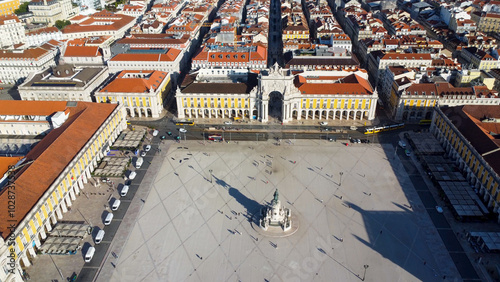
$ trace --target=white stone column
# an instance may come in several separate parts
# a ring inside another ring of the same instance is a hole
[[[81,178],[80,176],[77,182],[77,183],[79,187],[79,188],[83,190],[84,188],[83,182]]]
[[[64,200],[65,199],[62,199],[60,205],[61,208],[64,214],[65,212],[66,214],[67,210],[66,204]]]
[[[47,228],[47,232],[53,231],[52,230],[52,225],[50,225],[50,220],[46,220],[48,221],[45,221],[45,228]]]
[[[30,266],[31,266],[31,264],[25,253],[24,252],[21,256],[21,259],[25,267]]]
[[[45,239],[47,237],[45,231],[45,227],[43,226],[41,226],[40,231],[39,233],[42,239]]]
[[[70,195],[67,194],[64,198],[65,205],[68,207],[71,207],[72,205],[70,198]]]
[[[262,120],[263,122],[267,122],[268,120],[268,101],[262,101]]]
[[[70,198],[73,202],[76,198],[74,190],[70,188],[69,192]],[[71,204],[68,204],[68,206],[71,206]]]
[[[52,214],[50,216],[50,220],[54,226],[55,225],[57,224],[57,220],[56,216],[54,212],[52,212]]]
[[[35,251],[34,250],[32,246],[30,246],[29,248],[28,246],[28,251],[32,258],[35,258],[37,256]],[[36,245],[36,242],[35,243]]]
[[[61,209],[59,206],[55,208],[55,212],[57,216],[57,219],[61,220],[63,218],[61,210]]]
[[[84,170],[81,176],[80,177],[84,184],[87,184],[88,182],[88,181],[85,170]]]
[[[72,186],[74,187],[73,188],[76,196],[77,195],[80,193],[80,190],[77,184],[76,184]]]

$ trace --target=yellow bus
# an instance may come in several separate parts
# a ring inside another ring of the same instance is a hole
[[[194,125],[194,121],[190,120],[178,120],[180,121],[176,121],[175,124],[178,125],[187,125],[192,126]]]

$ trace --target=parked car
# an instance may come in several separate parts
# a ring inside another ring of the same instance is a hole
[[[328,122],[320,122],[321,127],[322,126],[324,126],[328,125]]]
[[[85,262],[90,262],[92,259],[95,252],[95,248],[93,247],[89,247],[85,255]]]
[[[157,136],[159,133],[159,131],[158,130],[154,130],[152,134],[153,136]]]
[[[151,150],[151,145],[146,145],[145,148],[146,153],[147,152]]]
[[[125,196],[127,195],[129,188],[129,186],[128,185],[124,185],[121,190],[120,192],[120,196],[124,197]]]
[[[223,123],[227,125],[232,125],[232,122],[231,121],[227,121]]]
[[[112,221],[114,216],[113,213],[109,212],[106,216],[105,220],[104,221],[104,225],[110,225]]]
[[[186,129],[182,128],[181,129],[180,127],[179,132],[184,133],[188,132],[187,131]]]
[[[128,178],[131,180],[135,179],[135,178],[137,174],[135,171],[130,171]]]
[[[105,234],[105,231],[101,229],[102,230],[97,231],[99,232],[97,233],[94,241],[95,241],[95,244],[100,244],[100,243],[102,240]]]
[[[443,213],[443,211],[442,207],[438,206],[435,207],[437,212],[439,213]]]
[[[121,203],[121,201],[117,199],[116,198],[113,202],[112,206],[111,204],[111,209],[114,211],[116,211],[119,207]]]
[[[411,154],[411,152],[410,151],[406,149],[405,152],[406,156],[408,156],[408,158]]]
[[[398,145],[402,148],[406,148],[406,143],[402,140],[401,139],[398,143]]]
[[[167,132],[168,137],[169,136],[172,136],[172,132],[168,131],[170,132]]]
[[[145,157],[147,153],[146,151],[142,151],[140,155],[141,157]]]
[[[164,136],[163,134],[160,138],[161,140],[165,140],[166,138],[165,134]]]

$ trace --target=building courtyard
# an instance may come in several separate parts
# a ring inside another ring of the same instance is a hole
[[[327,281],[334,277],[339,281],[427,281],[460,279],[458,272],[413,186],[400,160],[391,145],[369,144],[354,144],[346,146],[341,143],[321,140],[299,140],[275,146],[272,142],[202,143],[198,141],[162,144],[125,216],[97,275],[98,281]],[[290,236],[267,236],[258,226],[260,209],[271,202],[276,188],[282,204],[291,209],[296,231]]]

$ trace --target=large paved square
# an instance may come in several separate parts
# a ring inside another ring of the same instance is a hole
[[[106,262],[103,270],[111,271],[111,281],[333,281],[358,281],[366,275],[366,281],[433,281],[446,275],[451,279],[457,271],[419,199],[405,171],[390,145],[356,144],[347,147],[339,143],[299,140],[293,145],[274,146],[269,142],[241,142],[237,144],[212,143],[205,146],[195,141],[171,145],[169,150],[153,160],[162,164],[152,183],[151,190],[141,208],[138,218],[121,250],[113,268]],[[279,189],[281,202],[297,215],[299,227],[296,233],[287,237],[265,237],[252,223],[261,206],[271,202],[275,188]]]

